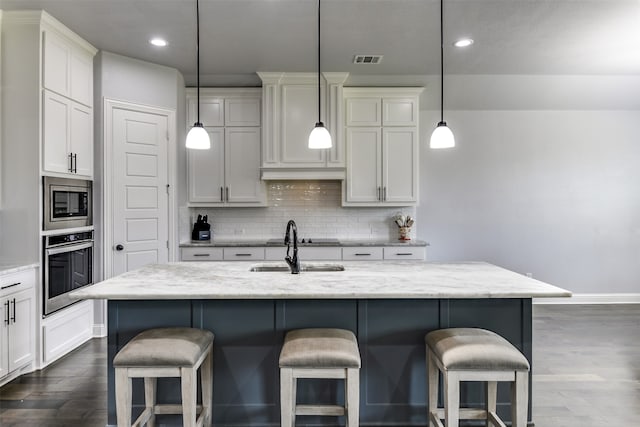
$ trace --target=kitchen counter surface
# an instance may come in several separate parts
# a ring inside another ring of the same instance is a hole
[[[0,260],[0,275],[11,274],[38,267],[40,264],[34,263],[23,264],[16,262]]]
[[[317,243],[299,243],[299,247],[312,246],[350,247],[396,246],[428,246],[427,242],[420,240],[410,240],[406,241],[394,240],[347,240],[343,241],[329,243],[327,242]],[[245,241],[218,241],[214,240],[210,241],[188,241],[180,243],[180,247],[267,247],[265,246],[273,247],[284,246],[284,239],[271,239],[267,241],[262,240],[258,241],[249,240]]]
[[[451,263],[428,263],[411,261],[379,262],[341,262],[346,270],[333,272],[303,272],[297,276],[286,272],[250,272],[250,267],[254,265],[287,265],[283,263],[217,262],[185,262],[146,266],[142,268],[72,292],[71,297],[77,299],[141,300],[218,299],[376,299],[501,298],[566,297],[572,296],[569,291],[527,277],[491,264],[479,262]]]

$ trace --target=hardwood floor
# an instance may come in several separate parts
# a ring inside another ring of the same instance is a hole
[[[640,425],[640,305],[607,306],[535,305],[534,310],[534,371],[533,388],[534,398],[533,417],[536,427],[588,427],[605,426],[628,427]],[[42,371],[23,376],[0,388],[0,426],[5,427],[104,427],[106,423],[106,339],[94,339]]]

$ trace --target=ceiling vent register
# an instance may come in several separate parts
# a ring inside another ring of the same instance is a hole
[[[355,55],[354,60],[354,64],[378,64],[382,61],[383,55]]]

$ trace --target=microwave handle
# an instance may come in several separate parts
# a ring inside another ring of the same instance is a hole
[[[89,243],[77,244],[73,244],[65,245],[60,247],[52,248],[46,250],[47,255],[52,255],[74,251],[93,247],[93,242],[87,242]]]

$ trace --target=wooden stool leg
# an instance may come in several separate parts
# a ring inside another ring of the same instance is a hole
[[[497,406],[497,381],[487,381],[486,388],[486,405],[487,413],[491,412],[495,413]],[[494,423],[491,420],[488,416],[486,424],[487,427],[495,427]]]
[[[512,427],[527,427],[528,393],[529,371],[516,371],[515,380],[511,386],[511,398],[512,420]]]
[[[183,410],[183,427],[196,427],[196,405],[197,385],[196,368],[181,368],[181,375],[182,404]]]
[[[131,380],[128,376],[127,368],[116,368],[115,371],[116,410],[118,427],[131,427],[131,404],[132,406],[131,397]]]
[[[346,386],[346,398],[347,422],[348,427],[359,427],[359,368],[348,368],[347,371],[345,380]]]
[[[439,372],[439,370],[435,362],[432,352],[427,347],[427,369],[428,391],[428,413],[427,415],[429,427],[437,427],[432,423],[430,413],[438,410],[438,406]]]
[[[204,416],[204,426],[211,426],[212,422],[212,408],[213,386],[213,349],[210,348],[207,355],[200,368],[202,395],[202,409]]]
[[[155,427],[155,412],[156,398],[157,378],[153,378],[144,378],[145,400],[145,405],[150,414],[150,417],[146,424],[147,427]]]
[[[459,427],[459,411],[460,383],[458,374],[450,371],[445,371],[443,374],[444,378],[445,412],[445,427]]]
[[[280,368],[280,383],[281,417],[281,427],[293,427],[295,424],[295,400],[294,383],[292,368]]]

